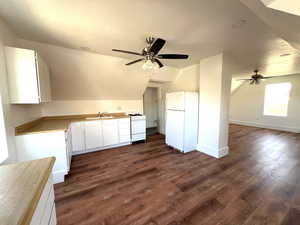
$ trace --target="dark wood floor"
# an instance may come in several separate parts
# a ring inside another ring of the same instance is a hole
[[[168,148],[164,143],[163,136],[158,135],[150,137],[146,144],[141,144],[77,156],[73,158],[71,173],[67,178],[65,184],[55,185],[56,202],[58,221],[60,225],[169,225],[296,225],[300,225],[300,135],[284,132],[232,125],[230,129],[230,155],[222,159],[218,160],[198,152],[182,155]]]

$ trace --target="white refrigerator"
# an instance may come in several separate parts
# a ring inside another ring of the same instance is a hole
[[[198,110],[199,106],[198,101],[198,92],[172,92],[172,93],[166,93],[166,144],[184,153],[196,150],[198,135]]]

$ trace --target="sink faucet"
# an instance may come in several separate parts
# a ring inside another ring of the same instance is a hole
[[[98,117],[106,116],[104,115],[108,113],[106,112],[101,112],[103,113],[99,112],[98,113]]]

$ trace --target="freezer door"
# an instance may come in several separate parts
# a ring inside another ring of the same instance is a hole
[[[185,93],[183,92],[174,92],[170,93],[167,93],[166,96],[166,109],[169,110],[185,110]]]
[[[184,111],[178,111],[168,110],[166,114],[167,114],[166,127],[166,144],[173,147],[178,150],[183,151],[184,149],[184,121],[185,115]]]

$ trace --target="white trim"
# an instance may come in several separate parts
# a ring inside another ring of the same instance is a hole
[[[114,145],[113,145],[102,147],[90,149],[84,150],[85,151],[80,151],[72,152],[72,155],[77,155],[93,152],[109,149],[113,149],[113,148],[125,146],[133,144],[130,142],[124,142],[126,143],[122,143]]]
[[[59,170],[61,171],[54,171],[52,172],[53,178],[53,183],[55,184],[64,182],[64,178],[66,174],[67,176],[68,172],[69,171],[63,170]]]
[[[197,150],[203,153],[208,155],[219,159],[220,158],[224,157],[229,154],[229,148],[228,146],[221,148],[217,149],[219,148],[214,148],[210,146],[199,145],[198,143],[197,148]]]
[[[294,127],[280,126],[268,124],[263,123],[259,123],[247,121],[231,120],[230,119],[230,123],[233,124],[249,126],[261,128],[270,129],[278,130],[282,131],[286,131],[296,133],[300,133],[300,128]]]

